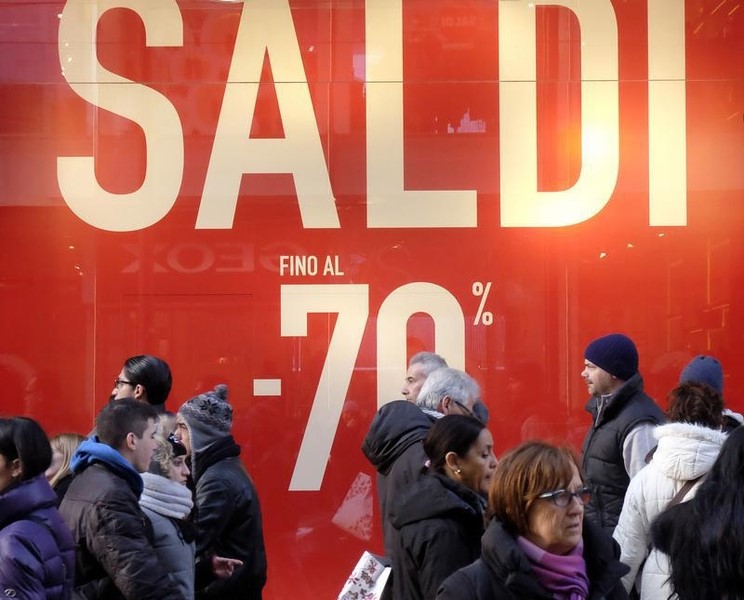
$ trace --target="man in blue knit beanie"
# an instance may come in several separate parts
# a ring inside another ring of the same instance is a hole
[[[612,534],[617,524],[630,479],[645,465],[645,458],[656,443],[653,433],[654,427],[664,421],[664,413],[643,390],[643,380],[638,370],[639,358],[637,349],[633,341],[623,334],[613,333],[593,340],[586,348],[582,374],[591,397],[584,408],[592,415],[592,423],[586,435],[582,450],[582,466],[587,484],[593,488],[593,497],[585,509],[586,516]]]

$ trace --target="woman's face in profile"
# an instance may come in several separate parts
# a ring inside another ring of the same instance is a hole
[[[186,485],[190,471],[186,464],[184,456],[178,456],[173,458],[170,468],[169,477],[172,480],[182,485]]]
[[[528,512],[528,531],[524,534],[526,538],[541,548],[554,554],[566,554],[578,544],[582,537],[582,526],[584,510],[584,506],[578,498],[573,496],[566,507],[561,507],[557,505],[549,498],[535,500]],[[576,468],[574,466],[572,479],[565,489],[571,492],[579,490],[583,485]],[[543,490],[548,493],[554,490]]]
[[[466,455],[457,462],[460,470],[459,476],[461,483],[479,493],[487,494],[497,461],[493,451],[493,438],[489,430],[484,428],[468,451]]]

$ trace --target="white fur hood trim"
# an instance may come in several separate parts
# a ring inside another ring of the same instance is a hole
[[[721,431],[698,425],[680,422],[661,425],[654,430],[654,435],[658,441],[658,446],[653,458],[653,462],[660,471],[673,479],[682,480],[694,479],[709,470],[716,458],[727,436]]]

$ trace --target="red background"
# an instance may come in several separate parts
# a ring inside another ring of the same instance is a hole
[[[176,107],[184,131],[185,161],[182,188],[173,209],[156,225],[126,234],[100,230],[73,215],[57,185],[57,156],[95,156],[99,185],[114,193],[137,190],[146,171],[144,137],[140,126],[80,100],[60,73],[58,29],[63,3],[8,0],[0,6],[0,182],[0,371],[3,413],[32,415],[52,434],[70,430],[88,432],[126,356],[149,352],[167,358],[175,375],[169,409],[219,382],[228,383],[235,408],[234,433],[261,495],[269,564],[266,598],[334,598],[363,549],[382,550],[376,513],[372,540],[361,540],[330,523],[358,472],[373,473],[358,449],[376,407],[376,316],[382,301],[403,284],[429,281],[452,292],[465,313],[466,369],[481,382],[498,454],[530,435],[580,442],[587,424],[585,387],[579,375],[586,342],[605,333],[621,330],[636,340],[647,389],[662,406],[683,365],[695,354],[711,353],[724,363],[726,404],[742,411],[744,359],[737,348],[742,337],[744,186],[744,14],[734,0],[686,2],[687,142],[687,226],[648,226],[648,122],[646,2],[614,0],[619,36],[620,166],[614,196],[598,216],[564,228],[502,228],[499,221],[498,3],[491,0],[403,0],[405,189],[476,189],[478,218],[477,228],[368,228],[366,199],[365,6],[361,0],[291,1],[292,15],[341,226],[334,230],[303,229],[291,175],[245,175],[232,229],[196,230],[195,224],[243,4],[197,0],[179,1],[184,32],[182,48],[147,48],[141,19],[132,10],[107,11],[98,23],[98,59],[108,70],[156,89]],[[369,284],[369,318],[320,491],[289,492],[289,484],[335,322],[335,315],[309,315],[307,337],[280,336],[280,284],[356,283]],[[570,187],[580,172],[580,27],[568,9],[538,9],[539,182],[542,190]],[[268,54],[250,136],[272,138],[284,135]],[[280,254],[339,255],[344,276],[280,277],[277,262]],[[434,348],[433,324],[423,315],[409,321],[408,352]],[[473,281],[493,282],[485,308],[494,314],[494,325],[472,324],[480,300],[470,292]],[[485,132],[447,134],[446,124],[458,125],[465,112],[485,123]],[[281,378],[281,397],[253,396],[253,379]],[[386,391],[390,399],[399,398],[398,387]]]

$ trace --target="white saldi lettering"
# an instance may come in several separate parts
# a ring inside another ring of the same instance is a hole
[[[499,17],[501,226],[508,227],[551,227],[578,224],[601,212],[614,191],[619,167],[618,33],[614,10],[608,0],[581,2],[577,0],[501,0]],[[292,173],[304,228],[336,228],[340,226],[288,0],[254,0],[244,6],[196,224],[197,228],[232,228],[243,173]],[[143,20],[147,46],[182,46],[182,19],[175,0],[68,0],[61,15],[58,44],[59,55],[69,87],[88,103],[136,123],[143,129],[146,145],[145,178],[137,191],[121,194],[109,192],[96,181],[94,156],[62,156],[57,158],[58,180],[62,198],[77,216],[96,228],[113,231],[134,231],[153,225],[169,212],[178,197],[184,166],[184,141],[180,119],[170,100],[151,88],[106,70],[97,60],[96,26],[102,14],[113,8],[131,9]],[[476,190],[404,190],[403,132],[402,0],[366,0],[367,227],[477,227]],[[648,0],[649,222],[651,226],[687,224],[685,23],[683,0]],[[536,55],[535,5],[557,4],[571,9],[579,20],[582,39],[582,165],[577,183],[567,190],[537,191]],[[285,139],[248,138],[265,50],[270,56]]]
[[[366,67],[367,225],[371,228],[390,228],[413,227],[429,228],[477,226],[477,190],[404,190],[403,87],[403,45],[402,0],[365,0],[366,16]]]
[[[246,173],[289,173],[293,175],[302,222],[305,228],[339,228],[340,224],[301,57],[291,12],[287,0],[252,0],[244,3],[233,55],[196,224],[196,229],[227,229],[232,227],[242,175]],[[249,137],[265,52],[270,58],[275,87],[285,138],[259,139]]]
[[[593,0],[587,3],[576,0],[501,0],[499,4],[499,64],[501,225],[505,227],[551,227],[572,225],[586,220],[597,214],[608,202],[615,188],[619,165],[618,52],[618,30],[614,9],[608,0]],[[569,189],[554,191],[538,191],[537,182],[536,36],[536,4],[565,6],[575,13],[580,25],[582,46],[581,59],[581,101],[582,165],[578,181]]]
[[[683,226],[687,224],[687,171],[686,98],[685,27],[685,0],[648,0],[648,35],[649,151],[649,225],[654,226]]]
[[[112,193],[102,188],[95,175],[95,156],[66,156],[57,158],[57,176],[62,197],[77,216],[94,227],[111,231],[133,231],[153,225],[168,213],[177,199],[183,174],[184,150],[181,122],[175,109],[167,98],[145,85],[133,82],[104,68],[97,60],[96,39],[97,23],[103,13],[114,8],[125,8],[134,11],[144,23],[147,46],[181,46],[183,37],[181,16],[175,0],[100,0],[92,4],[89,0],[68,0],[61,14],[58,43],[59,56],[65,78],[73,91],[91,104],[137,123],[143,129],[146,145],[146,167],[144,180],[138,190],[124,194]]]

